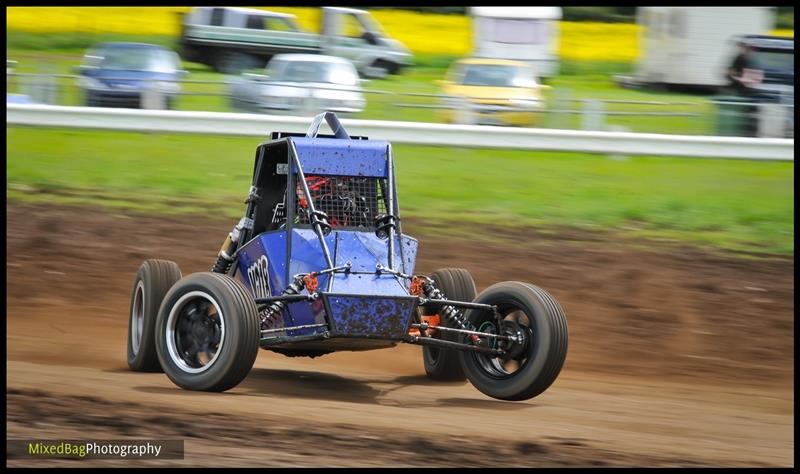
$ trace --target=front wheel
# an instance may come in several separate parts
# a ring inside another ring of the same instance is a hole
[[[503,282],[490,286],[475,299],[476,303],[495,305],[498,309],[498,316],[488,311],[470,310],[467,316],[478,331],[512,337],[516,340],[487,338],[488,346],[504,350],[506,354],[501,357],[475,352],[460,352],[462,366],[468,379],[479,391],[493,398],[515,401],[530,399],[542,393],[555,381],[563,366],[567,354],[568,336],[567,321],[563,310],[555,299],[545,290],[530,284],[519,282]]]
[[[259,345],[260,331],[258,312],[253,298],[242,284],[226,275],[209,272],[191,274],[177,282],[166,296],[161,306],[156,326],[156,346],[160,363],[165,373],[176,385],[189,390],[212,391],[224,391],[236,386],[247,376],[255,361]]]

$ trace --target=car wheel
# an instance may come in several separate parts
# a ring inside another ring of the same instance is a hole
[[[247,69],[258,67],[258,60],[251,55],[235,51],[223,51],[219,53],[218,52],[215,63],[215,68],[218,72],[226,74],[238,74]]]
[[[181,273],[177,264],[173,262],[164,260],[150,259],[142,263],[134,281],[131,303],[128,330],[127,357],[129,368],[134,371],[161,371],[155,344],[155,325],[162,300],[173,284],[181,278]]]
[[[165,297],[160,309],[156,327],[156,346],[160,363],[166,375],[177,385],[187,390],[212,391],[224,391],[237,386],[247,375],[255,362],[260,340],[260,323],[256,305],[250,293],[241,283],[226,275],[209,272],[191,274],[177,282]]]
[[[85,101],[85,105],[89,107],[100,107],[101,105],[100,101],[97,98],[92,92],[88,91],[86,92]]]
[[[369,78],[380,79],[385,78],[387,75],[394,74],[399,70],[398,65],[392,62],[382,59],[378,59],[364,69],[364,75]]]
[[[563,310],[555,299],[545,290],[530,284],[519,282],[503,282],[490,286],[475,299],[476,303],[492,305],[497,307],[499,315],[480,310],[470,310],[466,315],[478,331],[514,337],[514,340],[485,338],[490,347],[505,350],[505,355],[499,356],[477,352],[460,352],[463,369],[468,379],[479,391],[493,398],[516,401],[530,399],[542,393],[555,381],[563,366],[567,354],[568,338],[567,321]]]
[[[463,371],[457,350],[427,346],[423,346],[423,360],[426,373],[430,379],[444,381],[465,381],[465,375]],[[432,273],[431,277],[447,299],[459,301],[474,301],[476,290],[473,278],[467,270],[456,268],[443,268]],[[442,333],[441,338],[449,341],[456,342],[460,339],[456,333]],[[436,314],[439,308],[425,308],[422,313],[426,315]],[[440,320],[439,325],[447,327],[453,327],[448,321]]]

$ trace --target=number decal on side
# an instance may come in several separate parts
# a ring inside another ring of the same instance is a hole
[[[268,270],[268,261],[267,256],[263,255],[246,270],[250,281],[252,290],[256,298],[263,298],[271,296],[270,293],[270,286]]]

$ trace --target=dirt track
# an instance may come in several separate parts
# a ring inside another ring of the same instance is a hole
[[[472,272],[480,289],[498,280],[527,280],[549,289],[566,309],[570,330],[570,350],[562,375],[546,393],[528,402],[512,403],[488,399],[467,384],[432,383],[426,380],[417,346],[365,353],[338,353],[315,359],[293,359],[262,351],[250,376],[238,388],[221,395],[178,390],[163,374],[128,373],[124,357],[131,282],[141,260],[152,257],[176,260],[185,274],[207,270],[232,222],[183,217],[170,218],[111,213],[87,208],[16,205],[7,206],[8,438],[138,438],[186,439],[187,461],[171,461],[176,465],[256,466],[488,465],[507,466],[793,465],[794,280],[792,259],[745,259],[715,256],[691,249],[615,241],[601,234],[538,235],[533,232],[507,234],[503,243],[452,242],[444,235],[421,234],[420,273],[444,266],[463,266]],[[53,464],[77,466],[78,461],[9,461],[9,466]],[[135,461],[79,461],[121,467]],[[425,455],[411,453],[419,445],[426,445]],[[407,222],[404,230],[414,235],[414,222]]]

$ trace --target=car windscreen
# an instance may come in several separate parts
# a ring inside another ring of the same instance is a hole
[[[368,13],[363,13],[355,15],[355,16],[365,31],[368,31],[373,33],[380,37],[383,37],[387,36],[382,29],[380,24]]]
[[[308,82],[327,83],[348,86],[356,86],[358,79],[358,75],[354,68],[348,64],[307,61],[287,61],[283,65],[271,65],[268,69],[268,73],[274,80],[292,82]]]
[[[135,48],[107,48],[96,53],[97,57],[95,65],[102,69],[159,72],[167,73],[176,71],[178,67],[174,57],[169,52],[155,49]]]
[[[469,64],[464,66],[461,76],[461,84],[465,85],[480,86],[505,87],[528,87],[534,84],[532,76],[524,67],[508,65]]]
[[[754,55],[756,63],[761,69],[782,72],[794,72],[794,56],[793,51],[756,50]]]

